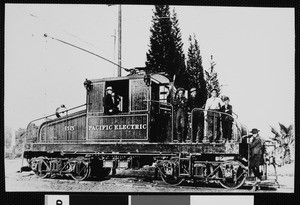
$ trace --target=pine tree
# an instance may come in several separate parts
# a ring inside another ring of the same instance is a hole
[[[189,42],[188,55],[186,73],[185,77],[189,88],[195,87],[198,91],[201,99],[201,105],[205,104],[207,97],[206,81],[205,81],[204,77],[204,73],[202,63],[202,57],[200,54],[200,48],[197,40],[195,35],[194,33],[193,40],[190,34],[189,37]]]
[[[175,72],[176,77],[175,84],[176,87],[182,87],[186,88],[185,84],[186,84],[183,80],[182,82],[181,74],[186,72],[185,60],[185,56],[183,51],[183,47],[181,31],[179,27],[179,22],[177,16],[177,14],[174,7],[172,14],[172,35],[174,39],[175,46],[174,55],[174,61],[173,63],[176,68],[176,74]]]
[[[168,5],[156,5],[152,21],[153,24],[149,31],[151,32],[149,49],[146,55],[147,56],[146,67],[146,72],[149,73],[165,72],[167,76],[171,81],[174,75],[178,73],[178,71],[184,67],[184,57],[182,49],[181,37],[180,30],[178,27],[178,22],[177,17],[175,11],[171,18]]]
[[[206,81],[206,86],[208,93],[209,94],[212,89],[216,89],[220,94],[221,89],[220,87],[217,73],[214,70],[214,68],[216,64],[213,60],[213,56],[211,54],[211,60],[210,64],[211,64],[209,71],[206,71],[205,69]]]

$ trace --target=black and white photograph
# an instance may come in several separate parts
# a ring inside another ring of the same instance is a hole
[[[6,192],[127,193],[131,194],[156,193],[247,193],[294,193],[295,171],[295,9],[290,7],[242,7],[220,6],[116,4],[20,4],[6,3],[4,26],[4,163]]]

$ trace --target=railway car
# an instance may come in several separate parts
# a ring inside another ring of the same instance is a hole
[[[191,142],[179,143],[174,135],[174,108],[167,100],[167,95],[170,84],[169,79],[162,74],[145,75],[137,73],[128,76],[99,79],[91,79],[84,82],[86,90],[86,103],[80,106],[66,110],[66,115],[61,117],[51,115],[33,120],[27,126],[23,157],[29,165],[22,165],[21,171],[30,170],[34,171],[36,175],[42,178],[59,175],[67,175],[76,180],[83,180],[89,177],[106,178],[110,173],[114,174],[118,168],[131,169],[141,168],[147,165],[152,166],[166,183],[172,185],[178,185],[187,179],[200,180],[207,182],[219,182],[224,188],[233,189],[242,186],[246,180],[251,178],[248,161],[249,157],[249,147],[247,143],[242,143],[242,138],[248,134],[248,130],[234,116],[233,131],[233,140],[227,143]],[[112,87],[120,100],[118,107],[119,112],[111,115],[105,114],[103,100],[107,87]],[[189,136],[193,127],[189,122]],[[205,111],[199,107],[195,109]]]

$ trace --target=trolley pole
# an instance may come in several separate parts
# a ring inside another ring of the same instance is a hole
[[[118,12],[118,73],[117,71],[118,77],[121,77],[121,52],[122,46],[121,48],[122,41],[122,37],[121,39],[122,33],[122,16],[121,5],[119,5]]]

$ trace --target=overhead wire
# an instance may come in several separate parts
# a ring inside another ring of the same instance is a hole
[[[81,47],[75,45],[63,40],[47,35],[49,34],[44,34],[44,37],[49,37],[60,42],[68,45],[83,51],[98,57],[123,69],[128,72],[129,72],[134,69],[129,69],[122,66],[120,66],[116,63],[100,55]],[[56,27],[56,29],[60,30],[69,35],[79,40],[96,48],[99,49],[101,49],[91,43],[82,39],[79,37],[61,28],[59,28],[48,21],[30,12],[25,11],[19,8],[16,8],[19,10],[28,15],[41,21],[43,21],[55,27]]]
[[[60,42],[76,48],[80,50],[84,51],[100,58],[115,65],[120,66],[116,63],[115,63],[112,61],[102,56],[88,50],[75,45],[60,39],[47,35],[49,34],[44,34],[44,37],[48,37],[54,40],[56,40]],[[133,69],[129,69],[121,66],[121,68],[128,72]]]
[[[34,14],[31,12],[23,10],[24,9],[16,8],[21,11],[25,14],[37,19],[37,20],[42,21],[48,24],[56,29],[61,31],[81,41],[94,47],[98,49],[100,49],[100,48],[93,44],[85,40],[84,40],[81,38],[66,30],[45,19],[40,17],[35,14]]]

